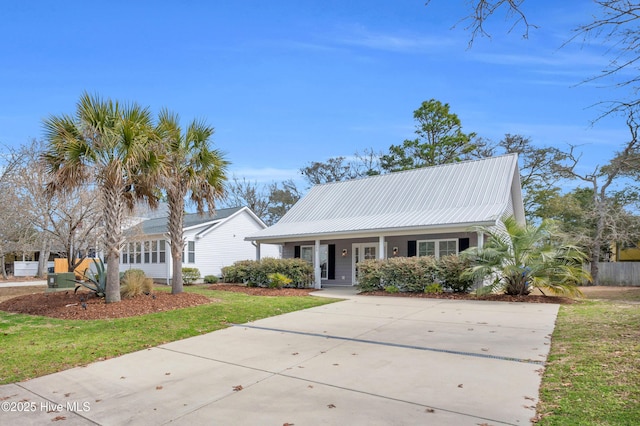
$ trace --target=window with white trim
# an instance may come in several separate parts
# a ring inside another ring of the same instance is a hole
[[[143,258],[144,256],[144,263],[146,264],[150,263],[150,241],[145,241],[143,244],[144,253]]]
[[[165,263],[166,261],[166,241],[164,240],[159,240],[159,263]]]
[[[195,263],[195,241],[188,241],[187,245],[188,253],[188,263]]]
[[[450,239],[448,240],[425,240],[417,241],[417,252],[418,256],[433,256],[438,258],[449,255],[458,255],[458,239]]]

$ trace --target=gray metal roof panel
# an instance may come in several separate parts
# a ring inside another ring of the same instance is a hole
[[[420,227],[493,221],[498,220],[510,204],[512,178],[518,171],[516,154],[479,160],[456,163],[315,186],[274,225],[252,235],[248,239],[263,239],[283,236],[354,232],[370,229]]]
[[[201,225],[225,219],[242,209],[244,207],[237,207],[235,208],[216,209],[213,214],[205,213],[202,215],[195,213],[185,214],[184,219],[184,228]],[[150,235],[163,234],[168,232],[168,217],[160,217],[146,220],[134,227],[141,227],[143,234]]]

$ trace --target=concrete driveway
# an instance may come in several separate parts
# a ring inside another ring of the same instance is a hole
[[[17,425],[40,424],[96,424],[105,425],[142,424],[299,425],[426,425],[526,425],[535,414],[540,381],[559,305],[356,296],[352,290],[330,289],[321,291],[322,296],[349,297],[345,301],[244,324],[24,382],[0,386],[0,423]]]

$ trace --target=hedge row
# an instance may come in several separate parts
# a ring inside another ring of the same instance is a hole
[[[455,256],[446,256],[439,259],[429,256],[423,257],[398,257],[381,260],[366,260],[358,263],[358,288],[363,291],[369,291],[384,290],[388,288],[393,290],[397,289],[401,292],[424,292],[426,287],[436,283],[440,284],[443,289],[455,292],[469,292],[474,283],[473,279],[461,276],[462,272],[470,266],[470,261],[466,258]]]
[[[280,274],[292,280],[286,287],[294,287],[303,288],[312,286],[314,275],[313,267],[304,260],[298,258],[294,259],[282,259],[266,258],[259,261],[250,261],[248,260],[235,262],[233,265],[222,268],[223,281],[227,283],[244,283],[249,286],[256,287],[268,287],[271,283],[270,274]]]

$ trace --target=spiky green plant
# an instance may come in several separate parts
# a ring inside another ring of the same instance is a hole
[[[76,293],[81,287],[85,287],[95,294],[98,297],[102,298],[106,296],[107,275],[105,267],[101,258],[91,260],[95,268],[95,272],[89,268],[83,272],[83,280],[73,280],[78,284],[75,288],[74,293]]]
[[[590,274],[581,267],[588,257],[577,246],[567,243],[554,222],[546,220],[539,225],[521,225],[512,216],[502,220],[502,226],[482,227],[477,229],[488,237],[483,247],[472,247],[462,253],[471,259],[473,265],[464,273],[480,280],[492,279],[493,283],[487,288],[511,295],[527,295],[535,288],[540,289],[544,295],[544,290],[548,290],[555,294],[580,295],[577,285],[590,280]]]

